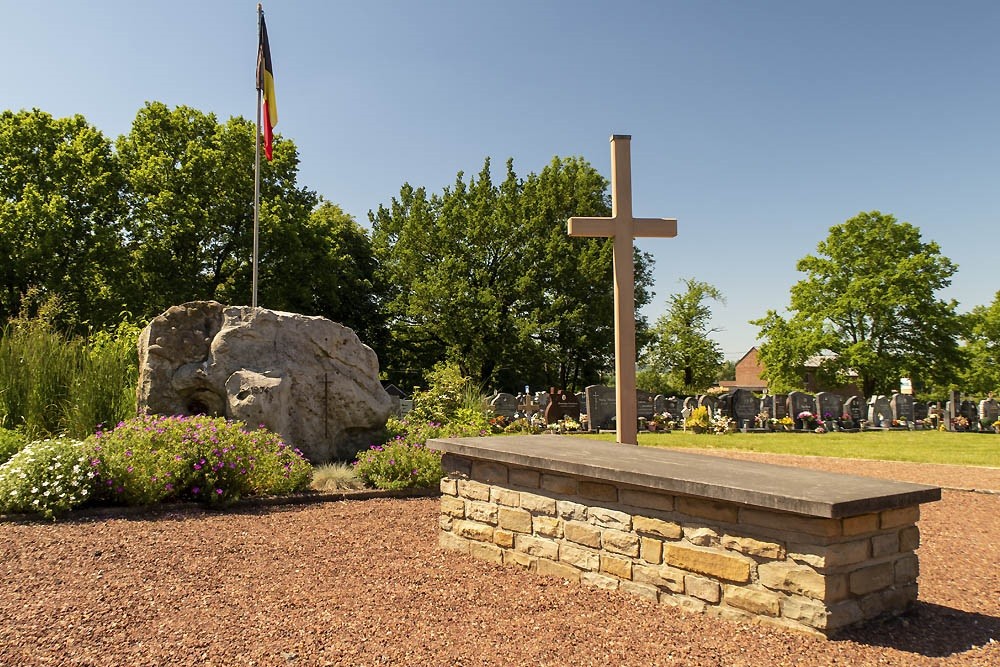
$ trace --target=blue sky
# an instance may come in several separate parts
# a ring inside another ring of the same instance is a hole
[[[390,200],[405,181],[439,192],[461,171],[477,173],[488,155],[498,170],[510,156],[519,175],[539,170],[554,156],[581,155],[609,177],[611,134],[632,134],[634,213],[641,217],[677,217],[678,237],[636,241],[655,256],[656,302],[645,311],[651,320],[663,312],[665,299],[689,277],[713,283],[728,301],[713,306],[715,335],[727,358],[736,360],[754,344],[757,330],[746,321],[787,306],[797,260],[813,251],[831,227],[863,211],[878,209],[915,225],[960,267],[944,297],[958,299],[962,311],[991,302],[1000,285],[996,268],[1000,238],[1000,3],[989,1],[688,2],[469,0],[335,2],[275,0],[265,2],[280,117],[277,132],[294,140],[301,153],[300,181],[367,224],[367,212]],[[112,139],[127,132],[138,109],[148,100],[187,105],[219,115],[255,118],[256,3],[243,1],[1,1],[5,71],[1,108],[40,108],[57,116],[80,113]]]

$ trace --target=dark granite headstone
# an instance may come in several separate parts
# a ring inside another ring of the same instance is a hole
[[[712,395],[702,395],[698,397],[698,406],[704,406],[708,408],[710,417],[714,417],[717,413],[718,405],[718,401],[716,397]]]
[[[898,393],[891,396],[890,403],[894,419],[899,420],[904,419],[910,422],[914,421],[914,400],[912,395],[908,394],[902,394]]]
[[[927,418],[929,413],[928,404],[924,402],[920,401],[915,401],[913,407],[914,420],[923,420]]]
[[[681,407],[681,403],[677,397],[669,397],[664,399],[663,406],[663,412],[666,412],[675,417],[679,415]]]
[[[798,420],[799,416],[802,412],[807,412],[811,413],[815,416],[817,413],[817,409],[815,396],[802,392],[794,391],[789,393],[787,399],[788,413],[793,419]]]
[[[601,385],[590,385],[585,390],[590,430],[609,429],[613,427],[616,414],[616,389]]]
[[[844,412],[850,416],[856,426],[862,419],[866,419],[865,412],[866,403],[863,397],[855,395],[848,398],[844,404]]]
[[[699,405],[697,397],[689,396],[683,399],[682,408],[683,409],[693,410],[695,408]]]
[[[518,403],[517,397],[511,394],[500,392],[488,402],[490,409],[495,416],[501,416],[510,420],[517,411]]]
[[[730,393],[732,404],[732,415],[736,422],[738,427],[751,426],[752,428],[755,417],[760,413],[760,401],[750,390],[744,389],[737,389]]]
[[[654,395],[648,391],[642,390],[636,390],[637,410],[637,417],[643,417],[647,419],[651,419],[654,413]]]
[[[969,430],[976,430],[976,427],[979,422],[978,407],[974,401],[970,400],[963,400],[959,408],[959,414],[964,417],[969,421]]]
[[[588,414],[586,402],[586,396],[585,392],[577,392],[576,396],[579,402],[581,415]]]
[[[569,418],[575,421],[579,421],[580,417],[580,407],[579,402],[575,394],[562,390],[557,390],[553,388],[550,392],[545,411],[544,417],[546,424],[552,424],[566,418]]]
[[[654,395],[653,404],[654,413],[658,414],[662,414],[665,410],[665,397],[660,394]]]
[[[844,413],[844,406],[842,397],[837,394],[829,392],[818,392],[816,395],[817,408],[819,417],[824,421],[835,420],[840,420]]]
[[[873,396],[869,404],[868,419],[872,425],[877,427],[890,426],[892,417],[892,409],[889,400],[883,395]]]
[[[984,429],[992,428],[993,424],[1000,418],[1000,403],[991,397],[981,401],[979,405],[979,419],[980,423]]]

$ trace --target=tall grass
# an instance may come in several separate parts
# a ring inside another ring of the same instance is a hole
[[[43,321],[18,319],[7,324],[0,333],[0,427],[19,430],[31,439],[60,434],[82,439],[93,432],[98,423],[114,424],[133,415],[138,365],[135,347],[138,331],[134,325],[123,324],[113,333],[98,333],[86,339],[60,334]]]

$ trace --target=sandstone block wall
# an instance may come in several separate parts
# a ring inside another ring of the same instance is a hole
[[[440,545],[490,562],[514,565],[599,588],[625,591],[660,603],[734,619],[759,619],[768,623],[828,636],[843,628],[880,615],[900,613],[917,599],[919,505],[836,519],[810,517],[700,498],[674,495],[603,481],[568,476],[445,454],[446,477],[441,484]]]

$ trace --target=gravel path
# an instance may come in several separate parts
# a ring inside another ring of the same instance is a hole
[[[342,501],[297,506],[246,509],[222,513],[185,509],[131,517],[83,517],[60,523],[0,523],[0,665],[583,665],[1000,665],[1000,494],[945,491],[943,501],[923,507],[920,601],[911,615],[852,632],[851,636],[831,642],[757,625],[743,625],[684,613],[631,596],[594,590],[441,551],[436,547],[437,498]],[[1000,491],[999,470],[739,454],[745,458],[909,480]]]

